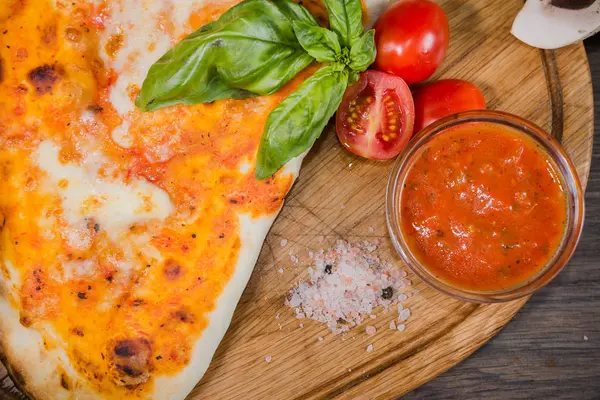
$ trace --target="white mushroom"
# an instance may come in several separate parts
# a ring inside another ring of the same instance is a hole
[[[538,48],[549,49],[556,49],[584,39],[600,30],[600,0],[528,0],[515,19],[511,31],[513,35],[525,43]]]

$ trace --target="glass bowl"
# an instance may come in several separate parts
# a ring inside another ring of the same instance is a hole
[[[514,115],[498,111],[478,110],[455,114],[442,119],[427,127],[417,134],[399,156],[390,173],[387,189],[386,206],[387,223],[393,244],[405,263],[423,280],[433,288],[451,296],[467,301],[482,303],[505,302],[526,296],[540,289],[553,279],[567,263],[574,252],[582,231],[584,214],[584,205],[582,188],[574,165],[557,140],[534,124]],[[433,138],[441,134],[447,129],[458,125],[476,122],[507,126],[526,135],[539,145],[554,163],[567,197],[567,221],[563,238],[555,254],[538,273],[528,280],[510,288],[496,291],[474,291],[456,287],[439,279],[422,264],[412,252],[403,236],[401,225],[402,212],[400,204],[404,182],[411,167],[420,154],[420,149]]]

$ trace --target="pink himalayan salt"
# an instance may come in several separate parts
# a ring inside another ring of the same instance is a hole
[[[308,281],[299,283],[291,292],[285,303],[295,309],[297,318],[307,318],[325,323],[335,333],[345,332],[362,322],[365,316],[372,315],[376,307],[382,306],[387,311],[391,305],[397,303],[398,296],[402,295],[408,285],[405,271],[389,263],[382,262],[375,252],[377,246],[366,241],[352,244],[342,241],[338,241],[335,248],[317,254],[308,271],[310,277]],[[391,296],[383,298],[383,289],[391,288]]]

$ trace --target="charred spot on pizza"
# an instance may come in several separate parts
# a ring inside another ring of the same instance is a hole
[[[175,260],[171,259],[170,259],[165,262],[164,269],[164,273],[168,280],[173,281],[177,280],[180,277],[185,273],[183,269]]]
[[[132,306],[134,307],[138,307],[145,304],[145,301],[142,299],[141,299],[137,298],[139,299],[134,299],[131,303]]]
[[[62,387],[66,390],[69,390],[70,386],[69,383],[68,378],[63,372],[61,375],[61,383],[60,381],[61,387]]]
[[[22,314],[24,313],[21,313],[20,318],[20,320],[19,320],[22,326],[27,327],[31,326],[32,325],[32,321],[31,318],[25,315]]]
[[[121,369],[123,372],[131,377],[137,377],[141,375],[143,373],[140,371],[136,370],[131,367],[130,366],[117,364],[117,368]]]
[[[115,379],[122,385],[138,385],[148,380],[152,369],[152,349],[149,341],[144,338],[131,338],[118,340],[115,344],[112,351],[111,362],[114,367],[116,374]]]
[[[183,323],[187,323],[192,324],[195,322],[195,317],[193,313],[183,307],[178,310],[172,314],[175,319]]]
[[[22,84],[19,84],[15,90],[15,93],[20,95],[25,94],[29,91],[28,87],[26,85]]]
[[[98,233],[100,229],[100,225],[96,221],[94,218],[87,217],[86,219],[85,217],[86,225],[87,229],[91,232],[93,231],[93,233]],[[89,108],[88,106],[88,110],[93,111]]]
[[[114,349],[114,354],[120,357],[129,357],[135,354],[135,349],[138,345],[136,340],[131,339],[127,339],[118,342]]]
[[[50,93],[54,85],[59,79],[61,75],[61,69],[53,65],[46,64],[31,70],[28,74],[28,80],[32,83],[36,90],[37,94],[42,95]]]
[[[99,113],[103,111],[104,109],[100,105],[94,104],[92,104],[87,107],[88,111],[90,111],[94,113]]]
[[[72,328],[71,332],[75,335],[80,337],[84,337],[84,333],[82,328],[80,327],[74,327],[76,328]]]

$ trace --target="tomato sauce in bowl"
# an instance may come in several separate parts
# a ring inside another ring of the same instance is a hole
[[[529,293],[544,285],[566,264],[579,238],[583,217],[583,199],[578,179],[572,164],[558,143],[534,125],[511,115],[487,111],[476,111],[451,116],[422,131],[401,156],[391,176],[388,191],[388,222],[394,243],[402,256],[415,272],[434,287],[463,299],[483,302],[509,300]]]
[[[499,290],[511,287],[537,274],[558,249],[565,232],[566,216],[566,197],[555,167],[546,154],[530,139],[490,124],[473,123],[453,127],[427,144],[421,155],[412,166],[405,181],[401,202],[402,231],[413,253],[439,278],[461,288],[480,290]]]

